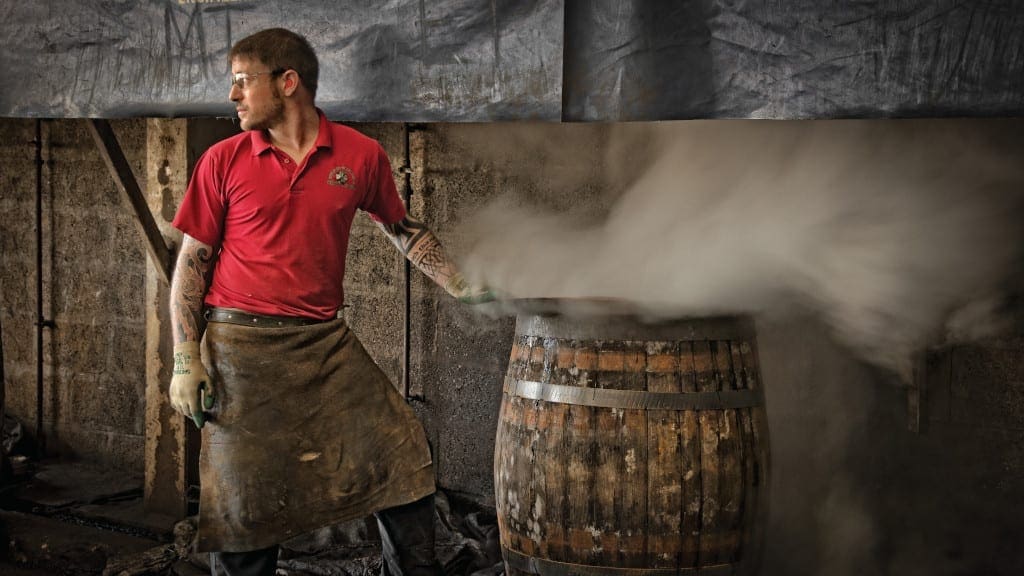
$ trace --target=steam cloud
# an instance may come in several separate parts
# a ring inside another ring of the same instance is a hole
[[[550,211],[510,193],[483,209],[467,222],[473,248],[461,260],[468,278],[489,285],[514,298],[623,299],[645,314],[663,317],[733,313],[784,314],[795,305],[815,309],[839,339],[866,359],[910,379],[913,353],[945,336],[977,335],[996,315],[991,312],[1021,255],[1020,194],[1024,180],[1019,144],[1013,142],[1021,124],[1004,121],[886,121],[695,121],[615,126],[604,142],[571,142],[572,127],[549,139],[555,129],[511,128],[506,144],[497,149],[463,142],[486,160],[532,148],[544,164],[533,168],[548,185],[592,185],[621,195]]]

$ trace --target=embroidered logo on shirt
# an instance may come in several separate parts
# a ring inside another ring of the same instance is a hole
[[[340,186],[354,190],[355,186],[352,169],[344,166],[339,166],[332,169],[328,177],[327,182],[329,185]]]

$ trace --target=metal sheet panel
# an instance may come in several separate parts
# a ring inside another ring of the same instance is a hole
[[[817,0],[698,0],[654,2],[639,0],[566,0],[566,44],[563,119],[575,121],[652,120],[698,118],[794,118],[1021,115],[1024,111],[1024,3],[1013,0],[851,0],[828,2]]]
[[[0,115],[21,117],[231,116],[234,109],[227,100],[229,69],[225,58],[234,41],[263,28],[285,26],[308,37],[319,54],[321,70],[318,104],[333,118],[356,121],[487,121],[513,119],[559,120],[561,107],[563,5],[560,0],[412,0],[343,2],[288,0],[247,1],[95,0],[11,0],[0,4],[0,61],[6,80],[0,90]]]

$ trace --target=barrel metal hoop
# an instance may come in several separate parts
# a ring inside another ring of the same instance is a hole
[[[506,378],[504,392],[510,396],[542,401],[575,405],[606,408],[656,410],[711,410],[734,409],[760,407],[764,405],[763,390],[732,390],[683,393],[671,393],[577,387]]]
[[[690,568],[629,568],[574,564],[561,562],[529,556],[509,549],[503,546],[502,551],[504,559],[509,567],[519,571],[542,576],[671,576],[688,575],[713,576],[732,576],[735,572],[735,566],[731,564],[723,564]]]
[[[636,316],[584,317],[572,317],[519,314],[516,323],[516,336],[538,336],[551,338],[586,341],[591,340],[660,341],[705,341],[742,340],[751,342],[755,341],[755,323],[750,316],[733,316],[681,319],[671,321],[646,323]]]

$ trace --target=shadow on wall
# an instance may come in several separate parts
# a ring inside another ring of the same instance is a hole
[[[922,436],[908,431],[904,390],[892,375],[857,359],[830,337],[829,328],[809,317],[777,323],[761,323],[759,339],[772,445],[771,521],[768,529],[764,575],[836,575],[885,574],[919,576],[1024,574],[1024,555],[1018,545],[1024,535],[1024,523],[1017,512],[1024,503],[1024,470],[1018,438],[1024,421],[1018,417],[1017,432],[993,433],[992,422],[981,421],[953,430],[934,428]],[[1012,392],[1013,382],[978,380],[972,384]]]

